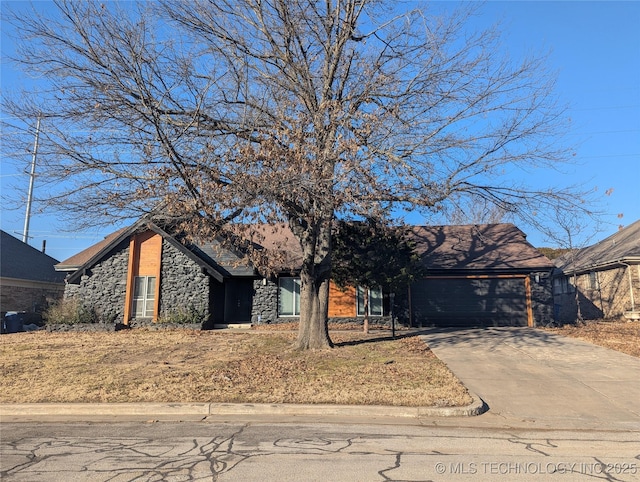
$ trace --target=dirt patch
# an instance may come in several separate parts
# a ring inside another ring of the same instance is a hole
[[[248,332],[179,330],[155,331],[141,329],[116,332],[76,333],[31,332],[2,336],[0,363],[0,403],[54,402],[217,402],[362,404],[412,406],[460,406],[472,402],[466,389],[417,337],[408,337],[392,340],[387,333],[332,332],[336,349],[300,352],[289,349],[297,333],[282,329],[278,331],[259,330]]]
[[[597,321],[595,322],[590,322],[580,325],[568,325],[558,328],[545,328],[545,330],[562,335],[573,337],[636,357],[640,357],[640,322],[612,321]]]

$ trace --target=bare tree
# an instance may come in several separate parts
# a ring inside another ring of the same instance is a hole
[[[447,221],[453,224],[491,224],[504,222],[509,214],[503,208],[487,199],[472,197],[461,200],[461,202],[451,203],[445,214]]]
[[[296,345],[300,349],[331,346],[327,329],[328,291],[331,268],[331,228],[333,219],[388,219],[403,211],[437,212],[455,198],[483,199],[509,213],[526,216],[562,202],[567,209],[581,209],[580,196],[572,189],[538,190],[510,181],[506,169],[552,166],[565,160],[567,150],[557,137],[566,127],[542,58],[527,58],[515,63],[501,55],[496,29],[469,34],[464,27],[475,6],[437,17],[424,10],[398,11],[399,5],[375,0],[215,0],[124,3],[54,0],[58,14],[7,14],[19,32],[21,49],[16,60],[27,71],[46,81],[46,89],[30,95],[5,96],[4,109],[25,123],[42,115],[40,167],[53,189],[41,201],[65,211],[76,223],[103,222],[112,216],[133,216],[161,206],[164,214],[179,217],[194,236],[230,230],[239,224],[287,222],[302,247],[300,330]],[[16,122],[6,128],[19,144],[30,131]]]
[[[580,324],[584,323],[581,305],[581,292],[578,280],[578,266],[584,262],[584,248],[592,244],[601,231],[600,221],[601,215],[596,209],[584,211],[580,213],[564,210],[561,205],[550,211],[554,222],[547,227],[543,231],[548,241],[554,244],[561,253],[554,262],[567,278],[567,287],[574,294],[575,314],[575,323]],[[605,194],[610,195],[614,190],[608,189]]]

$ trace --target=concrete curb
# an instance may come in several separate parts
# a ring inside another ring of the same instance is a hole
[[[5,417],[31,420],[64,417],[79,421],[103,417],[136,417],[161,418],[165,420],[179,420],[183,418],[233,416],[319,416],[417,419],[431,417],[468,417],[480,415],[489,408],[476,394],[471,394],[473,402],[467,406],[457,407],[418,407],[296,404],[269,404],[193,403],[59,403],[7,404],[0,405],[0,421],[7,421]]]

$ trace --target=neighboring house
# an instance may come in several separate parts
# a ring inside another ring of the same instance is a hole
[[[64,281],[64,274],[56,271],[53,267],[58,261],[5,232],[0,230],[0,309],[3,313],[9,311],[24,311],[41,313],[49,303],[62,298],[65,286]]]
[[[640,319],[640,219],[594,245],[568,253],[555,260],[556,268],[553,275],[553,282],[555,317],[560,322],[574,322],[577,316],[576,289],[582,318],[586,320],[599,319],[618,319],[624,317],[628,319]]]
[[[128,323],[141,319],[154,321],[168,319],[185,311],[196,313],[205,321],[205,327],[234,323],[269,323],[296,320],[300,310],[300,281],[296,274],[300,259],[300,247],[290,231],[281,224],[276,231],[263,228],[260,245],[266,252],[283,258],[278,275],[264,278],[247,262],[240,250],[224,248],[218,240],[190,245],[146,218],[129,227],[112,234],[100,243],[57,265],[56,269],[68,272],[65,296],[76,296],[107,320]],[[427,271],[427,277],[402,293],[395,293],[394,313],[404,322],[423,326],[500,325],[533,326],[551,321],[552,301],[549,279],[552,263],[528,243],[524,234],[512,224],[478,226],[414,227],[412,233],[419,253]],[[361,320],[364,315],[364,289],[357,287],[342,289],[330,284],[329,319]],[[369,289],[368,316],[388,321],[391,310],[391,296],[380,289]]]

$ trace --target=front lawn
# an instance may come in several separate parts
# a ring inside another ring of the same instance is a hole
[[[298,352],[288,349],[297,334],[289,331],[253,331],[249,332],[133,329],[114,332],[33,332],[0,336],[1,347],[0,364],[0,403],[56,402],[215,402],[347,404],[417,406],[462,406],[473,401],[462,384],[416,336],[392,340],[387,332],[364,334],[357,332],[332,332],[332,339],[338,345],[332,350]]]
[[[640,322],[614,321],[596,321],[578,325],[565,325],[559,328],[545,328],[545,330],[562,335],[573,337],[601,346],[625,353],[633,356],[640,357]]]

